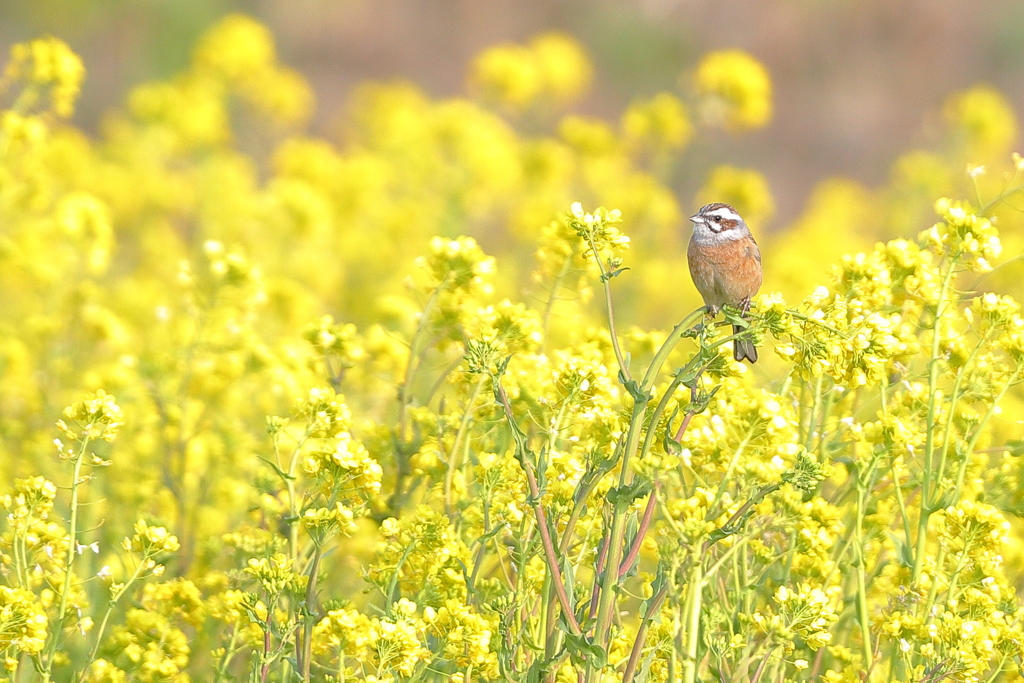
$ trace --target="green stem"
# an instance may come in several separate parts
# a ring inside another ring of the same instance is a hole
[[[703,317],[704,311],[701,307],[676,325],[651,362],[635,397],[625,447],[622,453],[619,481],[620,487],[630,484],[629,464],[637,451],[647,405],[650,399],[650,391],[663,365],[682,337],[682,333]],[[608,534],[608,546],[604,572],[600,584],[600,593],[595,630],[595,641],[603,648],[607,643],[615,596],[615,587],[619,579],[616,568],[620,566],[627,509],[623,506],[616,506]]]
[[[425,305],[410,344],[409,356],[405,370],[403,381],[399,389],[399,434],[402,439],[406,439],[407,423],[407,410],[411,400],[411,386],[415,372],[418,366],[417,362],[422,351],[419,347],[421,343],[424,331],[428,328],[431,314],[439,296],[447,284],[447,278],[432,291]]]
[[[238,636],[238,626],[236,622],[232,629],[230,640],[219,662],[215,674],[214,683],[219,683],[226,675],[227,669],[230,663],[237,651],[235,648]]]
[[[444,481],[444,498],[446,514],[454,523],[454,504],[452,500],[452,487],[455,469],[455,462],[460,445],[472,418],[476,401],[488,376],[481,375],[474,387],[453,442],[447,461],[447,469]]]
[[[688,589],[685,606],[686,633],[685,648],[683,655],[682,678],[683,683],[695,683],[697,677],[700,616],[702,599],[703,577],[702,554],[696,551],[693,556],[688,581]]]
[[[670,581],[665,580],[659,592],[651,599],[646,613],[640,624],[628,662],[622,678],[622,683],[631,683],[635,674],[645,642],[650,623],[658,614],[662,604],[668,593]]]
[[[599,268],[605,297],[605,305],[609,331],[615,356],[623,376],[628,380],[633,380],[623,354],[618,340],[609,278],[606,271],[592,234],[588,234],[588,238],[594,259]]]
[[[77,553],[78,512],[79,502],[79,487],[81,483],[81,470],[90,439],[87,434],[82,440],[82,444],[74,460],[73,479],[71,486],[70,517],[69,524],[68,549],[65,570],[57,616],[46,652],[44,669],[42,673],[44,683],[50,680],[53,663],[53,657],[59,646],[68,609],[69,593],[71,588],[74,560]]]
[[[936,306],[931,353],[929,364],[929,392],[924,460],[924,469],[921,494],[921,505],[912,573],[912,579],[915,584],[919,581],[924,565],[924,558],[927,546],[927,530],[931,512],[930,506],[933,452],[935,435],[936,401],[940,356],[940,333],[943,311],[956,260],[954,255],[944,276]]]
[[[944,476],[955,414],[956,405],[960,397],[960,388],[962,384],[963,377],[983,346],[987,343],[989,337],[985,337],[973,350],[961,369],[956,375],[952,392],[947,403],[947,418],[942,441],[940,458],[936,481],[941,482]]]
[[[305,433],[297,442],[292,452],[287,472],[282,473],[279,466],[277,470],[285,484],[287,490],[289,503],[289,550],[293,560],[298,561],[299,547],[299,524],[298,520],[299,512],[295,488],[296,472],[299,456],[303,446],[308,439],[310,434],[308,424]],[[275,452],[277,451],[277,434],[274,438]]]
[[[856,520],[857,552],[857,609],[863,643],[864,667],[871,667],[873,660],[871,644],[870,624],[867,597],[866,565],[864,543],[863,524],[867,491],[863,485],[858,492]]]
[[[813,453],[812,446],[815,434],[818,416],[818,409],[821,399],[822,386],[824,373],[817,375],[814,388],[813,400],[810,407],[807,430],[804,446],[807,453]]]
[[[600,588],[601,592],[599,600],[595,630],[595,640],[601,648],[607,645],[615,596],[615,587],[618,582],[618,568],[622,558],[622,538],[625,529],[626,505],[615,505],[611,525],[607,533],[607,553]],[[637,400],[634,404],[620,471],[619,486],[628,484],[628,464],[639,443],[639,436],[647,401]]]
[[[964,456],[959,469],[955,489],[957,497],[962,488],[968,462],[975,449],[977,442],[1001,401],[1010,387],[1017,383],[1024,366],[1017,366],[1008,380],[989,406],[985,414],[976,427],[964,450]]]
[[[546,561],[554,584],[555,592],[572,635],[580,635],[581,631],[566,590],[555,547],[552,540],[546,514],[542,502],[541,495],[531,460],[531,455],[525,441],[525,436],[516,422],[507,395],[498,378],[494,377],[493,381],[496,395],[503,409],[507,421],[512,431],[521,465],[527,479],[530,498],[533,507]]]
[[[90,652],[89,657],[78,677],[78,681],[82,682],[85,678],[91,665],[95,660],[111,615],[114,609],[121,598],[141,575],[145,568],[148,557],[143,557],[141,562],[139,562],[131,577],[119,588],[116,593],[112,594],[103,617],[95,635],[95,640]]]
[[[987,214],[996,204],[1021,191],[1024,190],[1024,186],[1018,186],[1004,191],[992,200],[979,209],[979,213],[983,215]]]
[[[316,586],[320,563],[322,556],[322,546],[317,544],[309,569],[305,599],[305,607],[306,611],[302,632],[302,646],[298,654],[300,658],[298,662],[298,667],[304,682],[309,683],[312,654],[312,634],[315,618],[313,604],[316,594]]]
[[[704,307],[700,307],[691,313],[675,326],[652,360],[644,377],[643,382],[640,388],[642,392],[649,392],[653,386],[662,367],[671,353],[682,339],[682,333],[690,328],[704,317]],[[732,335],[726,338],[717,340],[712,346],[717,346],[739,335]]]

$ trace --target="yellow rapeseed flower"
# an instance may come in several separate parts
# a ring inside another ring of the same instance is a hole
[[[971,162],[980,162],[1004,156],[1008,153],[1017,133],[1017,121],[1013,110],[1003,94],[989,85],[976,85],[968,89],[950,96],[943,107],[943,114],[955,140],[964,146],[964,152]]]
[[[475,58],[470,71],[469,84],[480,91],[485,98],[514,109],[525,109],[532,105],[541,92],[543,85],[539,66],[528,47],[514,44],[504,44],[487,49]]]
[[[541,102],[569,103],[586,94],[592,78],[592,66],[581,45],[571,37],[557,32],[548,32],[536,36],[526,45],[507,43],[490,47],[482,52],[474,59],[468,80],[470,87],[480,92],[484,98],[515,111],[525,110]]]
[[[234,13],[224,18],[205,33],[195,51],[194,60],[197,65],[229,80],[247,79],[264,72],[276,62],[276,54],[273,37],[268,28],[262,24],[244,15]]]
[[[528,45],[536,62],[544,93],[556,101],[567,103],[575,101],[586,94],[591,84],[593,68],[583,46],[569,35],[556,32],[546,32],[534,37]]]
[[[12,46],[9,61],[0,80],[0,92],[17,80],[24,81],[28,88],[50,88],[52,108],[57,115],[63,117],[71,116],[85,73],[82,61],[63,41],[51,36]]]
[[[742,169],[727,165],[722,165],[713,169],[698,194],[696,203],[697,207],[714,202],[722,202],[730,204],[742,215],[749,226],[758,228],[773,216],[775,210],[774,201],[764,174],[752,169]]]
[[[678,149],[684,148],[693,135],[693,127],[686,109],[682,102],[673,94],[662,92],[647,100],[633,102],[622,116],[622,127],[624,138],[630,142],[650,145],[655,148]]]
[[[767,125],[772,115],[772,88],[770,76],[764,66],[748,53],[736,48],[708,53],[701,61],[694,76],[697,93],[700,98],[700,112],[704,121],[711,125],[720,125],[735,131],[759,128]]]

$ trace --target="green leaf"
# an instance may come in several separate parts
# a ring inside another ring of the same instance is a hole
[[[561,566],[562,580],[565,591],[569,599],[571,605],[575,598],[575,570],[568,552],[562,559]]]
[[[607,494],[606,499],[614,506],[618,509],[625,509],[635,500],[646,495],[651,491],[652,487],[651,483],[644,479],[637,477],[631,484],[613,487]]]
[[[649,609],[650,609],[654,600],[658,595],[667,580],[666,572],[660,567],[659,571],[651,587],[651,596],[642,602],[639,611],[639,617],[643,619],[647,618]]]
[[[662,445],[665,451],[672,455],[679,455],[682,451],[680,442],[675,440],[674,435],[674,430],[672,426],[679,412],[679,406],[677,404],[667,422],[667,425],[662,438]]]
[[[599,670],[607,665],[608,655],[605,649],[595,643],[584,634],[576,635],[567,632],[565,639],[566,648],[574,665],[579,666],[589,666]]]
[[[722,308],[722,313],[723,317],[727,323],[738,326],[744,329],[748,328],[750,324],[746,318],[744,312],[739,309],[732,306],[727,305]]]
[[[600,280],[602,283],[606,282],[615,277],[619,275],[630,268],[626,267],[621,267],[600,276]]]
[[[911,548],[907,543],[905,539],[891,532],[886,532],[895,547],[897,557],[901,565],[905,568],[911,568],[913,565],[913,560]]]
[[[642,391],[639,383],[635,380],[629,379],[625,376],[624,372],[620,369],[618,373],[618,380],[632,397],[637,401],[649,401],[651,398]]]

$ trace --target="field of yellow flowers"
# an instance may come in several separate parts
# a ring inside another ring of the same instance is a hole
[[[278,61],[269,31],[247,17],[230,15],[203,36],[187,69],[170,80],[138,85],[92,137],[68,124],[86,70],[58,38],[15,45],[0,79],[0,492],[7,518],[0,524],[0,680],[12,682],[596,681],[1020,681],[1024,664],[1024,525],[1024,318],[1013,294],[1024,295],[1024,159],[1013,153],[1016,116],[1000,92],[982,84],[949,96],[940,141],[896,158],[888,185],[871,189],[841,178],[821,181],[796,223],[773,236],[758,232],[774,211],[767,182],[756,170],[715,166],[696,197],[676,197],[670,178],[689,163],[692,142],[764,127],[772,118],[771,77],[755,58],[734,49],[705,55],[671,91],[632,103],[616,122],[569,114],[591,83],[591,63],[578,43],[557,33],[485,50],[470,66],[465,98],[433,99],[409,83],[367,84],[351,97],[338,144],[303,133],[314,100],[305,79]],[[766,285],[745,325],[764,351],[756,367],[731,361],[729,326],[704,319],[684,259],[686,213],[707,200],[734,203],[762,241]]]

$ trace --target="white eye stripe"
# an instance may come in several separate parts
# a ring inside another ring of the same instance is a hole
[[[720,218],[720,219],[737,221],[741,220],[740,216],[734,211],[725,207],[720,207],[706,213],[707,217],[716,216]]]

